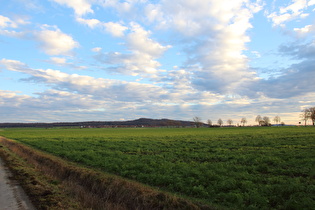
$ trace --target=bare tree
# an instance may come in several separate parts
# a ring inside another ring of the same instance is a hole
[[[244,116],[241,120],[241,122],[243,125],[244,127],[247,122],[247,120]]]
[[[275,124],[279,124],[281,122],[281,118],[279,116],[275,116],[273,120],[275,123]]]
[[[313,107],[309,108],[310,115],[309,113],[310,117],[310,118],[312,121],[313,126],[315,126],[315,107]]]
[[[257,115],[257,117],[255,119],[256,123],[257,121],[259,125],[261,125],[262,117],[259,115]]]
[[[269,126],[270,125],[270,121],[269,117],[264,116],[263,118],[264,124],[265,126]]]
[[[229,124],[231,126],[233,122],[233,120],[229,119],[227,120],[227,124]]]
[[[201,118],[199,117],[194,117],[193,120],[194,122],[196,127],[198,128],[202,125]]]
[[[209,126],[210,128],[212,126],[212,122],[209,118],[207,121],[207,123]]]
[[[311,118],[311,114],[308,109],[304,109],[303,111],[302,109],[302,112],[300,116],[303,121],[305,122],[305,127],[307,123],[307,121]]]
[[[223,125],[223,120],[221,118],[216,122],[221,126]]]

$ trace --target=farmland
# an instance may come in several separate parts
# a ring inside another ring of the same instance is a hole
[[[242,128],[162,128],[86,129],[71,128],[67,129],[4,129],[0,131],[0,135],[13,139],[35,148],[83,165],[140,182],[180,196],[211,205],[213,204],[227,208],[248,209],[315,209],[315,127],[283,127],[265,128],[261,127],[251,128],[244,127]]]

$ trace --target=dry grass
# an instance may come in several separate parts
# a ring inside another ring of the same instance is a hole
[[[20,183],[30,198],[32,202],[36,207],[38,209],[82,209],[80,204],[77,200],[70,196],[69,192],[61,185],[56,180],[44,175],[39,171],[31,164],[30,164],[13,152],[7,148],[3,147],[1,143],[3,143],[0,138],[0,157],[4,160],[6,164],[10,169],[12,173],[12,177],[8,178],[13,179]]]
[[[82,209],[115,209],[119,210],[128,209],[200,209],[214,209],[207,206],[204,206],[154,189],[139,183],[124,179],[120,177],[99,172],[92,169],[85,168],[65,161],[59,158],[33,149],[29,147],[8,139],[0,137],[1,144],[30,164],[38,171],[45,175],[50,180],[57,180],[64,190],[64,193],[78,200]],[[74,202],[72,206],[66,207],[61,204],[59,209],[65,209],[78,208]],[[9,152],[2,155],[7,161],[9,158]],[[46,194],[53,195],[53,190],[46,190]],[[50,206],[48,200],[43,206]],[[52,202],[52,207],[56,207],[56,202]]]

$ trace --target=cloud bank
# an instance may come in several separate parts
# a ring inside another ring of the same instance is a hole
[[[1,99],[0,106],[1,110],[11,110],[2,119],[22,121],[55,121],[98,120],[133,119],[138,117],[169,118],[189,120],[198,115],[205,121],[210,118],[214,123],[219,118],[234,118],[235,123],[244,116],[254,119],[256,114],[277,115],[282,114],[291,122],[298,122],[298,114],[303,107],[312,106],[315,99],[313,79],[315,75],[313,64],[315,59],[314,22],[308,21],[313,17],[314,1],[304,1],[300,0],[270,3],[258,0],[242,0],[228,1],[202,0],[154,1],[138,0],[118,1],[84,0],[76,1],[55,0],[42,3],[39,8],[47,8],[45,13],[54,14],[52,18],[44,13],[41,20],[34,12],[27,15],[27,19],[20,18],[26,14],[17,14],[13,16],[6,14],[0,15],[0,45],[14,46],[14,50],[22,53],[2,53],[0,58],[1,72],[5,86],[0,89]],[[265,43],[256,43],[257,28],[264,27],[276,34],[277,44],[273,46],[272,40],[262,39]],[[9,84],[30,85],[30,91],[10,87]],[[14,42],[26,44],[20,48]],[[274,68],[267,70],[265,63]],[[35,54],[30,57],[29,48]],[[268,77],[261,72],[270,72]],[[12,74],[19,77],[12,80]]]

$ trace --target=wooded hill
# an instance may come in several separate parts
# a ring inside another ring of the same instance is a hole
[[[129,121],[97,121],[75,122],[64,122],[42,123],[0,123],[0,128],[4,128],[25,127],[39,127],[43,128],[58,127],[80,127],[84,128],[93,127],[100,127],[98,128],[105,127],[162,127],[166,126],[183,127],[188,127],[193,126],[196,124],[194,122],[190,121],[185,121],[165,119],[157,119],[142,118],[138,119]]]

